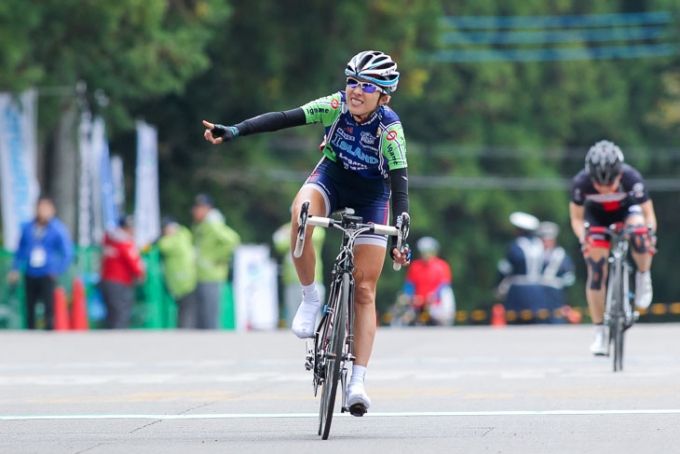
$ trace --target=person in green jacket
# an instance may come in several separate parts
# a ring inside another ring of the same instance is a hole
[[[283,316],[285,317],[286,327],[290,328],[300,302],[300,296],[302,288],[295,269],[290,249],[291,222],[287,222],[278,229],[276,231],[273,236],[273,244],[275,252],[282,258],[281,279],[283,287]],[[322,303],[325,299],[325,288],[323,282],[323,264],[321,259],[317,258],[315,266],[315,281],[320,300]],[[325,238],[326,229],[314,229],[312,236],[312,240],[315,251],[321,252]],[[324,304],[320,304],[321,311]]]
[[[157,243],[163,261],[165,282],[170,293],[177,303],[177,328],[197,328],[198,308],[195,291],[197,283],[197,271],[195,265],[195,254],[193,246],[193,235],[189,229],[181,225],[173,218],[168,216],[162,219],[162,236]]]
[[[228,275],[228,266],[235,250],[241,241],[240,236],[232,229],[226,225],[223,215],[215,208],[212,198],[205,194],[199,194],[195,199],[192,209],[192,215],[195,223],[193,227],[194,243],[196,254],[197,285],[196,289],[197,303],[197,329],[217,329],[219,322],[219,311],[222,286]]]

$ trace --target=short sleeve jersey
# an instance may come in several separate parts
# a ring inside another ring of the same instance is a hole
[[[583,206],[587,204],[588,208],[599,211],[615,211],[628,206],[638,204],[642,204],[650,199],[649,195],[641,175],[637,170],[626,164],[624,164],[620,183],[617,192],[612,194],[601,194],[595,188],[588,173],[585,169],[580,171],[574,178],[572,182],[571,200],[575,205]]]
[[[385,105],[381,106],[370,119],[362,123],[356,122],[348,110],[345,91],[341,91],[336,93],[310,102],[302,106],[306,117],[307,124],[322,123],[326,129],[324,140],[320,147],[325,155],[331,160],[342,164],[345,169],[352,171],[367,179],[387,179],[389,171],[407,167],[405,139],[400,119],[394,111]]]

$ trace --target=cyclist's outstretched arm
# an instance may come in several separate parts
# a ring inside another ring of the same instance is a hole
[[[238,136],[244,136],[264,132],[270,132],[282,129],[299,126],[307,124],[306,114],[302,108],[297,108],[287,111],[266,113],[252,118],[232,126],[226,126],[213,123],[203,120],[203,125],[207,128],[204,134],[205,139],[214,144],[222,143],[232,139]]]

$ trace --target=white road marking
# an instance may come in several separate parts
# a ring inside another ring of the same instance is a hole
[[[613,409],[611,410],[521,410],[499,411],[449,411],[427,412],[383,412],[367,413],[364,417],[379,418],[444,417],[505,417],[528,416],[592,416],[625,415],[675,415],[680,414],[680,409]],[[240,413],[218,414],[113,414],[35,415],[0,415],[0,421],[58,420],[133,420],[137,419],[150,420],[202,420],[225,419],[285,419],[318,418],[318,412],[312,413]],[[334,415],[344,417],[350,417],[347,413]]]
[[[256,372],[205,374],[165,373],[135,373],[131,371],[127,373],[110,374],[98,373],[79,374],[75,373],[30,375],[5,373],[0,375],[0,387],[17,386],[75,386],[114,383],[125,385],[146,385],[161,384],[165,385],[184,384],[257,383],[311,382],[312,374],[304,371],[294,372]],[[667,377],[680,375],[680,367],[665,367],[652,370],[627,371],[623,374],[613,374],[608,368],[572,369],[519,369],[515,370],[501,369],[469,369],[457,371],[421,370],[408,371],[398,370],[391,371],[381,370],[371,374],[371,382],[426,381],[447,381],[472,380],[483,377],[495,377],[499,379],[516,381],[527,380],[563,379],[582,378],[605,378],[619,382],[636,378]]]

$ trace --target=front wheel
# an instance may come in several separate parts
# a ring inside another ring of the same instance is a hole
[[[613,370],[614,372],[623,370],[624,337],[625,325],[623,317],[619,317],[613,321],[611,328],[613,332],[611,336],[611,341],[614,345],[613,366]]]
[[[325,365],[325,377],[322,388],[320,407],[320,416],[319,433],[324,440],[328,439],[334,410],[340,374],[340,370],[343,357],[343,348],[346,336],[349,295],[349,274],[343,274],[342,279],[332,300],[332,317],[328,318],[329,327],[328,329]]]

